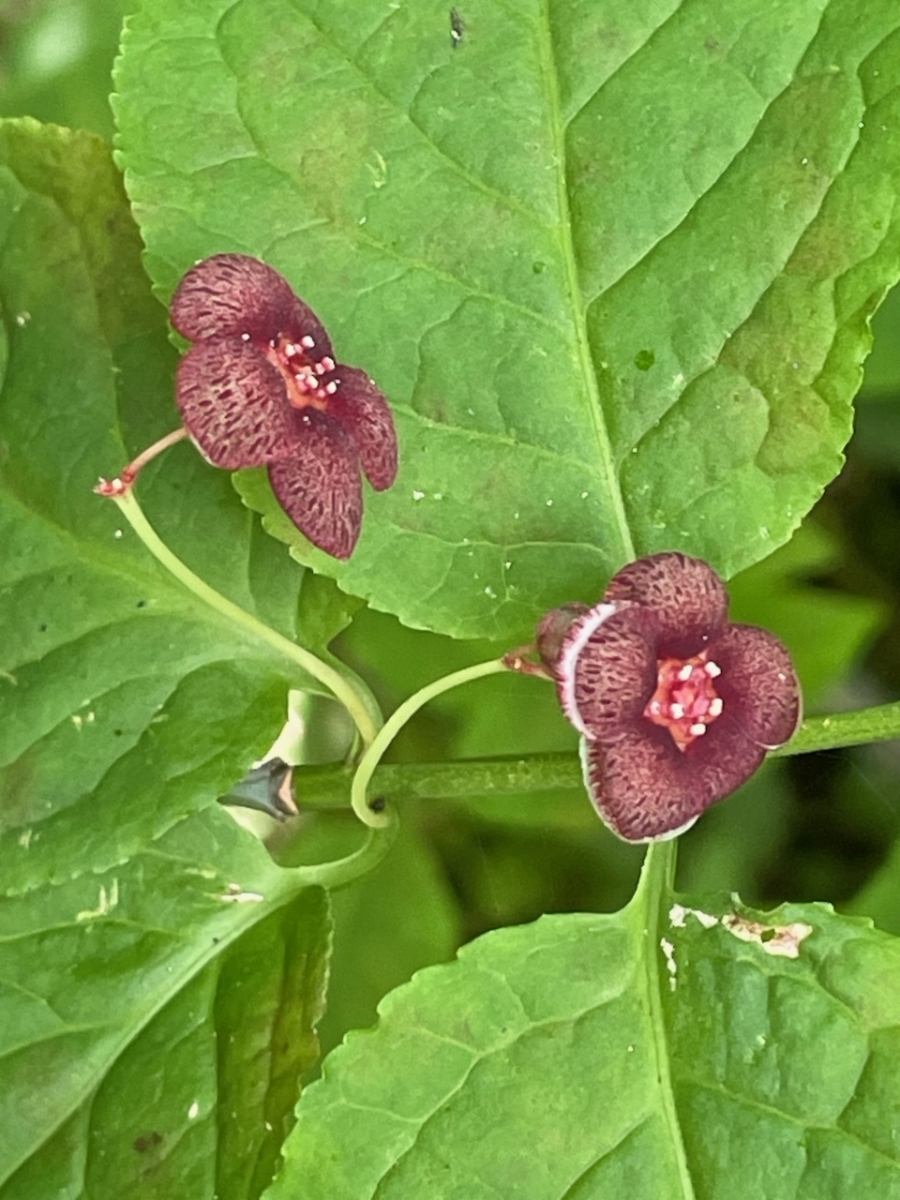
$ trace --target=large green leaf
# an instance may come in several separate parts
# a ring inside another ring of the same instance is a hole
[[[383,1002],[377,1031],[353,1035],[325,1061],[323,1079],[307,1090],[298,1107],[298,1125],[286,1144],[286,1168],[267,1195],[273,1200],[340,1200],[516,1196],[522,1200],[628,1200],[633,1196],[675,1200],[813,1200],[854,1195],[890,1200],[899,1196],[897,1026],[900,1016],[900,947],[862,921],[837,917],[825,906],[788,906],[763,916],[719,902],[694,906],[646,887],[620,914],[547,916],[533,925],[493,932],[464,948],[455,964],[429,969]]]
[[[900,12],[893,0],[827,0],[670,3],[472,0],[463,13],[464,36],[452,41],[446,2],[232,0],[146,0],[128,28],[117,74],[119,151],[155,281],[165,296],[192,261],[219,250],[245,251],[271,260],[327,320],[342,358],[370,369],[394,403],[401,442],[401,475],[390,493],[369,495],[362,542],[347,565],[312,550],[277,509],[262,475],[240,478],[242,494],[300,559],[407,622],[463,637],[522,638],[541,610],[576,596],[593,600],[611,571],[635,554],[676,547],[699,554],[728,576],[783,543],[838,468],[869,338],[866,321],[898,270],[896,194],[900,172]]]
[[[270,1177],[299,1073],[315,1059],[312,1030],[320,1012],[328,929],[327,905],[319,891],[300,896],[304,877],[277,869],[259,843],[241,830],[214,801],[266,749],[282,724],[288,685],[302,681],[274,652],[196,601],[156,565],[110,504],[91,493],[96,476],[117,471],[129,457],[119,431],[168,420],[172,364],[161,307],[151,298],[139,262],[140,244],[107,148],[94,138],[26,121],[0,123],[0,575],[0,1130],[0,1197],[10,1200],[68,1195],[117,1196],[141,1178],[158,1194],[200,1199],[257,1195]],[[290,632],[296,623],[302,571],[258,533],[223,475],[206,470],[186,445],[139,485],[153,511],[166,516],[180,551],[232,596]],[[246,1007],[236,1004],[236,976],[245,976]],[[252,1125],[235,1127],[237,1094]],[[306,624],[312,635],[328,622],[314,612]]]

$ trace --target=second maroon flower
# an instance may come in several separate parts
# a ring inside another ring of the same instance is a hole
[[[800,719],[800,688],[788,652],[775,636],[756,626],[728,623],[726,590],[720,578],[705,562],[677,553],[662,553],[631,563],[613,577],[601,603],[592,608],[572,604],[547,614],[538,629],[538,649],[554,678],[564,712],[580,733],[586,785],[599,814],[616,835],[630,841],[650,841],[674,836],[690,826],[708,806],[730,794],[760,766],[768,751],[789,741]]]
[[[224,253],[198,263],[183,278],[173,298],[170,311],[173,327],[194,344],[178,366],[177,401],[186,429],[211,463],[229,469],[266,465],[275,496],[291,520],[313,544],[338,558],[348,558],[356,545],[362,521],[361,468],[375,490],[385,490],[393,484],[397,469],[397,442],[391,413],[384,396],[364,371],[336,363],[329,337],[311,309],[296,297],[287,281],[272,268],[251,256]]]

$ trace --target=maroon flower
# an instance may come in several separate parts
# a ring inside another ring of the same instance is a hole
[[[630,842],[671,838],[688,828],[707,807],[730,794],[760,766],[767,752],[789,741],[800,719],[800,689],[788,652],[774,636],[757,627],[727,622],[728,597],[722,581],[706,563],[678,553],[662,553],[633,562],[614,576],[598,606],[570,605],[547,614],[538,628],[537,643],[543,661],[553,675],[564,712],[582,735],[581,749],[586,785],[599,815],[614,833]]]
[[[194,344],[178,366],[177,401],[187,431],[210,463],[229,469],[266,465],[275,495],[289,517],[312,543],[338,558],[349,558],[359,536],[362,514],[361,468],[376,491],[391,487],[397,471],[397,444],[392,418],[385,398],[364,371],[335,363],[330,340],[315,314],[295,296],[286,280],[269,266],[247,255],[223,254],[204,260],[185,274],[173,298],[170,311],[173,327]]]

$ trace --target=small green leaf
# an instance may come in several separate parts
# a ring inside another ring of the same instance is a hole
[[[273,1199],[335,1200],[516,1196],[524,1200],[626,1200],[634,1196],[684,1200],[791,1200],[798,1196],[899,1196],[896,1141],[900,947],[862,922],[837,917],[825,905],[787,906],[764,916],[721,903],[691,907],[663,896],[664,911],[653,916],[640,895],[625,911],[609,916],[590,914],[544,917],[534,925],[493,932],[464,948],[454,965],[429,969],[383,1002],[377,1031],[351,1037],[325,1061],[323,1079],[307,1090],[298,1108],[299,1123],[287,1142],[285,1170],[267,1195]]]
[[[299,559],[407,623],[459,636],[522,641],[541,612],[560,601],[595,599],[611,572],[636,554],[677,547],[705,557],[727,577],[784,543],[839,467],[869,338],[867,321],[899,271],[895,198],[900,182],[900,16],[893,0],[860,6],[848,0],[651,3],[467,5],[462,42],[450,38],[445,0],[417,4],[199,0],[186,15],[180,0],[147,0],[128,28],[117,73],[119,152],[155,282],[165,296],[194,260],[225,249],[261,255],[282,271],[327,322],[341,359],[371,371],[394,405],[401,447],[400,478],[386,494],[367,493],[363,538],[348,564],[312,550],[276,506],[264,475],[239,477],[241,494]]]

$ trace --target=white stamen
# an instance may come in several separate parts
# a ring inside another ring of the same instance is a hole
[[[250,334],[248,333],[242,333],[240,338],[244,341],[249,341],[250,339]]]
[[[291,342],[287,342],[284,347],[284,352],[286,356],[291,356],[296,353],[297,347]]]
[[[704,670],[709,677],[714,678],[721,674],[721,669],[715,662],[709,661],[704,665]]]
[[[338,385],[336,381],[331,381],[325,386],[325,390],[326,394],[333,395],[337,391]]]
[[[694,669],[692,665],[686,662],[677,673],[676,678],[680,681],[684,682],[690,679]]]
[[[308,335],[304,335],[300,340],[300,344],[303,348],[310,349],[314,347],[315,343],[314,339]]]
[[[335,369],[335,362],[330,356],[325,356],[321,361],[326,370],[330,371]]]
[[[723,712],[723,702],[721,698],[715,697],[709,704],[708,712],[711,717],[717,717]]]
[[[661,711],[661,703],[657,700],[653,700],[650,704],[650,711],[655,714],[659,714]]]
[[[678,720],[682,719],[684,716],[684,709],[682,705],[677,703],[672,703],[669,708],[671,718]]]
[[[700,736],[706,733],[706,725],[697,723],[689,727],[689,733],[694,736]]]
[[[320,376],[326,374],[326,368],[323,362],[319,362],[314,365],[314,370],[315,374]]]

